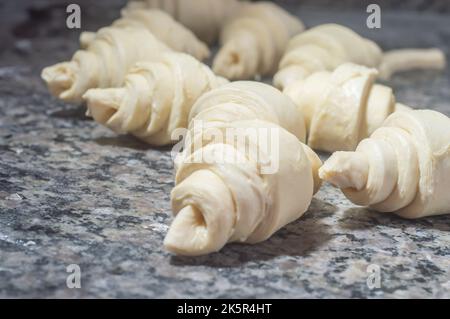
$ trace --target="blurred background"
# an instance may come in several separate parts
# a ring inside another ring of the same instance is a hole
[[[28,64],[39,69],[58,60],[68,59],[78,47],[77,39],[81,31],[90,30],[95,30],[110,23],[119,16],[119,11],[125,4],[126,0],[91,1],[87,0],[2,0],[0,4],[0,67],[15,64]],[[415,46],[427,47],[450,41],[450,1],[444,0],[411,0],[377,1],[345,0],[341,1],[323,0],[281,0],[273,1],[278,3],[300,17],[308,27],[327,22],[334,22],[349,26],[359,33],[376,41],[384,48]],[[81,23],[81,29],[69,29],[65,26],[66,16],[65,9],[70,2],[80,5],[82,14]],[[382,29],[369,30],[366,26],[367,15],[366,9],[371,2],[380,5],[382,12]],[[399,36],[386,36],[387,33]]]
[[[0,67],[23,67],[37,76],[43,67],[61,61],[70,59],[72,55],[78,48],[78,38],[81,31],[95,30],[110,23],[119,16],[120,9],[126,4],[126,0],[93,1],[83,0],[74,1],[64,0],[2,0],[0,4]],[[450,0],[412,0],[376,1],[346,0],[342,1],[322,0],[280,0],[276,2],[301,18],[308,28],[319,24],[333,22],[348,26],[360,34],[377,42],[384,50],[413,47],[422,48],[437,47],[443,50],[449,57],[450,29]],[[448,89],[450,81],[448,76],[438,76],[433,72],[429,77],[427,72],[422,72],[412,82],[411,73],[407,72],[396,76],[389,84],[395,88],[400,99],[412,105],[430,105],[446,113],[443,102],[450,99]],[[77,3],[81,8],[81,29],[69,29],[65,26],[67,14],[65,10],[69,3]],[[370,3],[377,3],[381,9],[381,21],[382,25],[380,29],[369,29],[366,25],[366,20],[369,15],[366,11]],[[401,90],[415,82],[424,94],[414,94],[414,90]]]

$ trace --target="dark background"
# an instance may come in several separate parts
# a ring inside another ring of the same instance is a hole
[[[94,1],[84,0],[73,1],[63,0],[2,0],[0,4],[0,66],[15,64],[27,64],[39,69],[57,60],[68,59],[77,48],[77,40],[80,32],[84,30],[95,30],[110,23],[119,16],[119,10],[127,2],[123,0]],[[425,47],[436,43],[435,38],[440,35],[445,41],[450,41],[450,28],[443,28],[442,34],[434,34],[432,30],[427,30],[426,22],[421,22],[421,18],[432,19],[437,16],[448,17],[450,9],[450,1],[444,0],[412,0],[376,1],[346,0],[342,1],[322,0],[281,0],[276,2],[287,8],[290,12],[298,14],[308,26],[329,22],[338,22],[357,29],[357,31],[378,41],[384,47],[399,47],[412,45],[414,41],[407,37],[400,37],[393,43],[388,42],[380,30],[368,30],[365,26],[366,8],[369,3],[376,3],[381,6],[382,14],[386,14],[387,19],[383,19],[383,28],[394,30],[400,25],[404,26],[404,22],[391,19],[397,15],[404,16],[409,13],[418,17],[418,22],[424,25],[419,28],[412,26],[416,32],[430,32],[422,41],[421,45]],[[80,5],[82,13],[82,26],[80,30],[66,28],[65,23],[66,16],[65,9],[69,3],[76,3]]]

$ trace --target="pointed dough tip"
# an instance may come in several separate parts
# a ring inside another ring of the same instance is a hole
[[[113,116],[120,107],[124,98],[126,93],[125,89],[121,88],[110,88],[106,89],[91,89],[86,92],[83,96],[83,98],[86,102],[88,109],[89,114],[98,122],[104,124]]]
[[[339,151],[334,153],[323,165],[319,170],[319,177],[324,180],[341,189],[352,188],[359,190],[363,188],[367,182],[369,167],[369,163],[363,154],[356,152],[343,152]]]
[[[192,256],[200,255],[218,250],[213,248],[208,241],[207,226],[201,212],[190,204],[178,212],[169,229],[164,241],[164,245],[167,250],[173,253],[181,255]],[[223,243],[219,249],[225,245],[227,243]]]
[[[243,62],[239,53],[232,51],[223,51],[218,53],[215,60],[213,64],[213,70],[216,74],[224,77],[230,79],[238,79],[243,77],[245,71]]]
[[[52,94],[58,97],[63,98],[64,93],[70,90],[73,85],[75,81],[76,75],[76,65],[72,62],[62,62],[45,68],[42,70],[41,77],[46,83],[48,87]]]

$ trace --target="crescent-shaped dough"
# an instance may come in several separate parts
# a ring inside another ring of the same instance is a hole
[[[90,88],[98,88],[117,87],[123,84],[124,79],[131,66],[140,61],[151,61],[156,59],[164,52],[172,51],[166,45],[159,40],[143,26],[128,26],[123,28],[107,27],[100,29],[88,47],[84,50],[79,50],[75,53],[70,61],[60,63],[44,68],[41,75],[53,95],[65,101],[74,102],[81,102],[83,94]]]
[[[334,72],[323,71],[314,73],[303,80],[295,81],[283,92],[293,100],[304,117],[308,134],[308,145],[314,149],[331,152],[346,150],[351,151],[355,149],[359,141],[367,137],[382,124],[387,117],[398,108],[408,109],[408,107],[396,104],[392,89],[383,85],[373,84],[378,71],[363,66],[348,63],[340,65]]]
[[[322,162],[313,151],[298,140],[304,137],[304,129],[294,128],[294,121],[301,125],[301,115],[295,115],[296,109],[290,100],[273,87],[258,82],[233,82],[207,93],[200,98],[192,108],[190,116],[190,126],[191,138],[187,139],[183,151],[176,157],[176,185],[171,194],[172,208],[175,216],[164,242],[167,249],[175,253],[185,255],[200,255],[219,251],[227,242],[238,242],[255,243],[265,240],[280,228],[298,218],[307,210],[313,195],[320,188],[320,180],[316,174]],[[196,123],[203,123],[198,131]],[[266,167],[274,168],[270,171],[264,171]]]
[[[319,170],[320,177],[325,180],[342,189],[345,195],[355,204],[367,206],[381,212],[393,212],[405,218],[417,218],[434,215],[450,213],[450,198],[448,192],[450,188],[450,118],[438,112],[430,110],[415,110],[413,111],[398,111],[389,116],[381,128],[377,129],[370,137],[362,141],[354,152],[337,152],[332,155]]]
[[[296,136],[301,142],[305,142],[306,133],[303,115],[298,110],[293,102],[274,87],[263,83],[250,81],[237,81],[222,86],[203,95],[193,106],[189,116],[189,122],[192,127],[195,120],[206,123],[215,122],[228,122],[257,119],[277,124]]]
[[[177,128],[187,128],[189,113],[194,102],[203,94],[227,82],[225,79],[215,76],[210,68],[187,54],[172,52],[162,54],[155,62],[140,62],[135,65],[126,76],[124,85],[120,88],[92,89],[88,90],[83,97],[86,101],[88,108],[88,113],[98,122],[121,134],[132,134],[151,145],[166,145],[174,142],[172,135]]]

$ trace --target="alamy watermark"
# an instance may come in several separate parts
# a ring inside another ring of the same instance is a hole
[[[381,268],[379,265],[375,264],[371,264],[367,267],[366,272],[369,274],[366,281],[367,285],[370,290],[377,289],[381,288]]]
[[[367,17],[366,24],[369,29],[380,29],[381,27],[381,9],[379,5],[377,4],[369,4],[367,7],[366,12],[371,14]]]
[[[68,15],[66,19],[66,24],[67,28],[72,29],[80,29],[81,27],[81,9],[79,5],[77,4],[69,4],[66,8],[66,12]]]
[[[81,29],[81,7],[77,4],[69,4],[66,8],[66,13],[68,14],[66,20],[66,24],[67,28],[72,29]],[[380,5],[374,3],[367,6],[366,11],[369,15],[366,20],[366,26],[370,29],[381,29],[381,9]]]
[[[66,272],[71,274],[67,275],[66,284],[67,288],[72,289],[76,288],[79,289],[81,288],[81,269],[79,265],[75,264],[71,264],[66,267]]]

